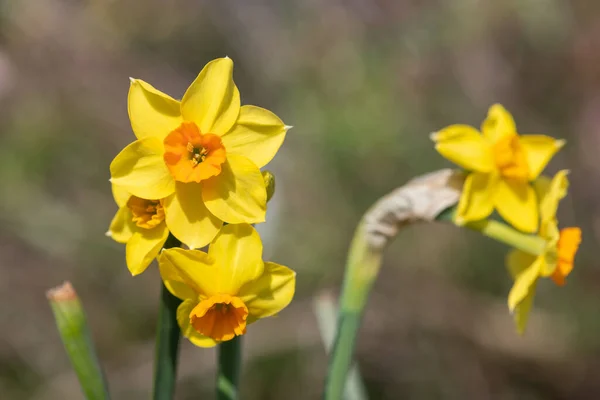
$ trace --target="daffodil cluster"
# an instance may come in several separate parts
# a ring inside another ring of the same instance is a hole
[[[167,288],[184,302],[178,308],[178,322],[185,336],[199,346],[209,346],[245,333],[246,325],[260,318],[272,315],[284,308],[293,298],[296,274],[285,266],[262,262],[262,242],[251,224],[265,221],[267,202],[266,186],[273,177],[262,175],[260,169],[273,158],[281,145],[289,128],[273,113],[265,109],[249,105],[241,106],[239,91],[233,80],[233,61],[227,57],[209,62],[186,91],[180,102],[141,80],[132,78],[128,96],[128,113],[136,140],[124,148],[111,163],[110,168],[113,196],[119,208],[106,234],[126,246],[126,263],[132,275],[141,274],[157,256],[162,277]],[[170,233],[187,247],[161,251]],[[208,245],[208,253],[197,250]]]
[[[575,227],[559,230],[556,215],[559,201],[566,196],[568,186],[567,171],[560,171],[551,179],[540,175],[550,160],[563,146],[565,142],[543,135],[518,135],[513,117],[503,106],[496,104],[490,108],[480,131],[468,125],[451,125],[431,135],[438,153],[466,170],[466,178],[456,212],[455,222],[460,225],[487,218],[496,210],[501,217],[519,231],[537,234],[547,245],[541,254],[530,254],[520,250],[511,251],[506,260],[509,271],[515,282],[508,296],[508,306],[514,316],[518,331],[523,332],[532,306],[537,282],[540,277],[550,277],[558,285],[564,285],[566,276],[571,272],[575,255],[581,240],[581,230]]]

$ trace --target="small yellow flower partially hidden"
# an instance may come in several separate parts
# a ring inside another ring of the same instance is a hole
[[[254,106],[240,106],[240,94],[233,80],[233,61],[222,57],[207,64],[179,101],[161,92],[142,80],[132,79],[128,97],[128,109],[132,128],[138,140],[130,144],[117,155],[110,167],[112,182],[124,188],[133,195],[143,199],[163,199],[167,225],[171,233],[190,248],[197,248],[208,245],[224,223],[262,223],[265,218],[267,195],[260,169],[272,159],[281,145],[289,128],[273,112]]]
[[[287,306],[292,299],[295,291],[295,272],[284,266],[275,263],[262,261],[262,245],[260,237],[253,227],[247,224],[237,224],[224,226],[209,247],[208,253],[197,250],[186,250],[178,248],[163,250],[158,259],[160,272],[165,285],[171,293],[183,301],[177,310],[177,319],[183,334],[194,344],[201,347],[211,347],[220,342],[230,340],[237,336],[245,334],[247,325],[261,318],[272,316]]]
[[[573,268],[574,258],[581,241],[581,230],[576,227],[565,228],[559,231],[557,226],[556,213],[559,202],[566,195],[568,186],[567,171],[563,170],[556,174],[552,181],[542,177],[535,184],[535,188],[540,200],[541,225],[539,235],[547,241],[547,246],[543,254],[536,256],[517,250],[510,252],[507,257],[507,266],[515,282],[508,296],[508,304],[510,311],[514,313],[515,322],[520,333],[524,332],[533,301],[538,277],[550,277],[556,284],[561,286],[565,284],[565,278]]]
[[[165,214],[162,199],[148,200],[131,195],[124,189],[113,184],[112,186],[113,196],[119,208],[110,225],[107,235],[117,242],[126,244],[126,261],[128,268],[132,275],[137,275],[143,272],[158,254],[163,246],[169,234],[165,221]]]
[[[503,218],[519,230],[530,233],[537,231],[539,218],[536,195],[530,182],[536,179],[556,152],[564,145],[564,141],[541,135],[518,135],[513,117],[501,105],[495,104],[488,110],[488,115],[481,128],[482,133],[468,125],[451,125],[432,135],[432,139],[436,144],[436,150],[447,159],[470,171],[466,179],[457,210],[456,222],[460,224],[486,218],[496,209]]]

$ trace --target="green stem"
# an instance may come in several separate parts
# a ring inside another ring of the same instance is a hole
[[[340,301],[340,308],[338,317],[336,338],[332,350],[329,365],[325,391],[325,400],[341,400],[346,383],[346,378],[351,365],[357,335],[362,315],[366,305],[370,291],[378,274],[381,263],[381,251],[372,249],[366,242],[363,223],[361,223],[356,230],[349,253]]]
[[[217,400],[235,400],[238,396],[238,386],[241,369],[241,354],[242,336],[237,336],[228,341],[222,342],[218,345],[218,355],[219,367],[217,381]]]
[[[482,220],[464,224],[467,228],[481,232],[484,235],[515,248],[534,255],[541,255],[545,249],[547,245],[546,241],[537,235],[531,235],[522,233],[507,225],[501,222],[493,220]]]
[[[73,367],[76,373],[86,400],[110,400],[107,384],[97,357],[82,305],[75,291],[70,283],[66,283],[47,292],[47,296],[54,314],[56,323],[62,340]]]
[[[182,300],[171,294],[167,288],[162,284],[158,321],[155,358],[154,386],[153,395],[153,400],[172,400],[174,393],[178,360],[178,355],[180,336],[180,329],[176,319],[177,309]],[[181,242],[172,235],[170,235],[165,243],[164,248],[180,247]]]
[[[526,234],[519,231],[504,223],[494,220],[487,219],[467,223],[462,226],[479,232],[486,236],[505,244],[533,255],[539,255],[543,253],[547,245],[546,241],[537,235]],[[446,209],[436,217],[436,221],[448,221],[454,223],[454,218],[457,206]]]
[[[327,353],[331,355],[331,348],[335,340],[336,330],[336,326],[338,311],[334,299],[328,294],[323,294],[317,298],[315,304],[315,310],[320,331]],[[344,396],[344,400],[366,400],[368,396],[357,365],[352,364],[348,373],[348,378],[345,385]]]

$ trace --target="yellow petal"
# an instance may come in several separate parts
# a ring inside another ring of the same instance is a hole
[[[566,196],[567,194],[569,184],[568,177],[569,170],[561,170],[550,180],[546,177],[543,176],[538,178],[534,183],[534,187],[538,197],[540,206],[540,214],[541,220],[545,223],[551,220],[555,219],[560,200]]]
[[[233,224],[246,223],[257,223],[264,222],[266,210],[266,189],[264,180],[258,167],[245,157],[235,154],[228,154],[226,163],[222,164],[222,171],[219,175],[202,182],[203,188],[202,194],[205,205],[211,213],[225,222]]]
[[[222,140],[227,152],[231,154],[239,154],[251,160],[256,166],[260,168],[266,165],[275,155],[283,142],[288,127],[273,113],[265,109],[255,106],[247,105],[241,107],[238,119],[232,130],[223,136]]]
[[[542,258],[536,258],[533,263],[526,268],[516,277],[515,282],[509,293],[508,300],[508,305],[511,312],[514,311],[515,307],[524,300],[539,277],[542,260]]]
[[[564,140],[557,140],[551,137],[543,135],[524,135],[519,137],[520,144],[526,154],[530,180],[536,179],[543,170],[554,155],[564,146],[565,142]]]
[[[233,61],[227,57],[211,61],[207,64],[187,90],[182,100],[181,109],[185,121],[194,121],[200,129],[201,133],[209,133],[222,135],[229,131],[236,121],[240,110],[240,97],[239,92],[233,81]]]
[[[127,206],[123,206],[118,210],[113,219],[111,223],[108,232],[105,234],[110,237],[117,242],[122,243],[126,243],[130,239],[134,232],[138,230],[138,229],[132,219],[133,217],[130,210]]]
[[[223,222],[209,212],[202,200],[202,186],[197,183],[183,183],[177,182],[175,195],[165,199],[165,212],[167,225],[174,236],[190,248],[200,248],[208,245],[217,234]]]
[[[149,137],[155,137],[162,141],[166,135],[179,126],[183,121],[181,114],[179,101],[159,91],[149,84],[139,79],[131,79],[131,83],[128,96],[128,111],[133,131],[138,139]]]
[[[118,186],[114,184],[111,184],[111,188],[114,200],[119,207],[124,207],[131,196],[131,195],[125,188]]]
[[[217,342],[210,338],[199,334],[193,327],[190,322],[190,318],[189,316],[193,308],[198,304],[197,300],[186,299],[178,306],[177,313],[177,321],[183,335],[195,345],[199,347],[207,348],[216,346]]]
[[[173,281],[185,283],[190,288],[199,295],[204,296],[209,296],[220,293],[220,277],[216,261],[206,253],[199,250],[187,250],[179,248],[164,249],[158,257],[159,267],[162,277]],[[181,299],[190,298],[188,290],[186,293],[172,293]]]
[[[487,117],[484,121],[481,128],[483,135],[488,139],[494,143],[506,136],[516,134],[517,132],[514,120],[511,114],[500,104],[494,104],[489,108]]]
[[[481,172],[491,172],[495,167],[491,147],[476,129],[467,125],[451,125],[438,132],[434,133],[431,137],[436,144],[436,150],[443,156],[450,161],[466,169]]]
[[[506,256],[506,264],[510,274],[513,280],[517,279],[518,276],[530,266],[534,263],[537,257],[519,250],[513,250]]]
[[[533,303],[534,297],[535,297],[536,283],[534,283],[529,289],[529,291],[525,297],[515,308],[513,312],[517,330],[519,334],[523,334],[526,328],[526,326]]]
[[[218,267],[218,286],[217,290],[221,293],[232,295],[236,295],[241,287],[247,283],[256,279],[263,274],[264,266],[262,259],[262,243],[259,235],[253,227],[247,224],[231,224],[223,227],[209,247],[208,253],[211,258],[215,260]]]
[[[199,295],[192,287],[188,286],[185,279],[179,274],[178,269],[173,266],[172,262],[165,258],[161,259],[159,256],[159,271],[164,284],[171,293],[176,297],[182,300],[191,299],[198,301]]]
[[[537,202],[537,197],[533,188],[527,183],[519,181],[502,179],[498,183],[494,198],[494,204],[501,217],[516,228],[524,232],[531,233],[536,232],[538,228],[538,220],[539,216]]]
[[[169,233],[164,222],[154,228],[150,229],[140,229],[134,233],[126,245],[126,262],[129,270],[133,276],[137,275],[145,271],[150,264],[157,256],[165,242]]]
[[[493,212],[493,198],[498,180],[496,174],[487,174],[475,172],[468,175],[465,181],[457,209],[457,213],[455,219],[457,224],[463,224],[470,221],[474,221],[486,218]]]
[[[157,138],[145,138],[134,142],[124,148],[115,158],[110,165],[111,181],[113,184],[121,186],[130,193],[141,198],[148,199],[161,199],[167,197],[175,191],[175,182],[170,173],[163,159],[163,144]]]
[[[289,304],[294,296],[296,276],[295,272],[284,266],[267,261],[264,265],[264,272],[260,278],[243,286],[239,292],[239,296],[244,302],[248,308],[250,315],[255,318],[262,318],[274,315],[279,312]]]

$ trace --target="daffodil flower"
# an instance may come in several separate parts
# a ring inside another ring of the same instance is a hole
[[[457,209],[456,222],[460,224],[486,218],[496,209],[503,218],[517,229],[530,233],[537,231],[539,217],[535,192],[530,182],[536,179],[556,152],[564,145],[564,141],[541,135],[518,135],[513,117],[501,105],[496,104],[489,108],[487,119],[482,123],[481,132],[468,125],[451,125],[432,135],[432,139],[436,144],[436,150],[447,159],[469,171]]]
[[[266,209],[265,183],[259,170],[272,159],[283,142],[288,127],[273,112],[254,106],[240,106],[240,94],[232,78],[233,62],[228,57],[209,62],[187,90],[180,102],[141,80],[132,79],[128,97],[128,110],[132,127],[137,139],[118,154],[110,166],[111,182],[124,188],[133,195],[143,199],[163,199],[167,225],[172,233],[191,249],[208,245],[224,223],[258,223],[264,221]]]
[[[122,188],[112,184],[113,197],[119,208],[110,225],[107,235],[118,242],[126,244],[126,263],[132,275],[137,275],[143,272],[160,252],[169,234],[165,221],[165,215],[162,199],[147,200],[132,195]]]
[[[163,250],[158,258],[160,272],[165,285],[171,293],[183,301],[177,309],[177,320],[183,334],[194,344],[201,347],[211,347],[220,342],[230,340],[245,333],[247,325],[261,318],[272,316],[279,312],[289,304],[295,292],[295,273],[287,267],[271,262],[263,262],[261,239],[253,227],[247,224],[237,224],[224,226],[209,247],[208,253],[197,250],[186,250],[178,248]]]
[[[541,277],[550,277],[557,285],[561,286],[565,284],[565,279],[573,268],[574,258],[581,241],[581,230],[576,227],[565,228],[559,231],[557,224],[556,215],[559,201],[566,196],[568,186],[567,171],[563,170],[556,174],[551,181],[542,177],[535,184],[535,188],[540,200],[540,207],[541,223],[539,235],[547,241],[547,246],[542,255],[534,256],[519,250],[514,250],[509,253],[506,260],[508,269],[515,282],[508,296],[508,305],[511,312],[513,312],[517,328],[520,333],[524,331],[533,302],[537,281]]]

